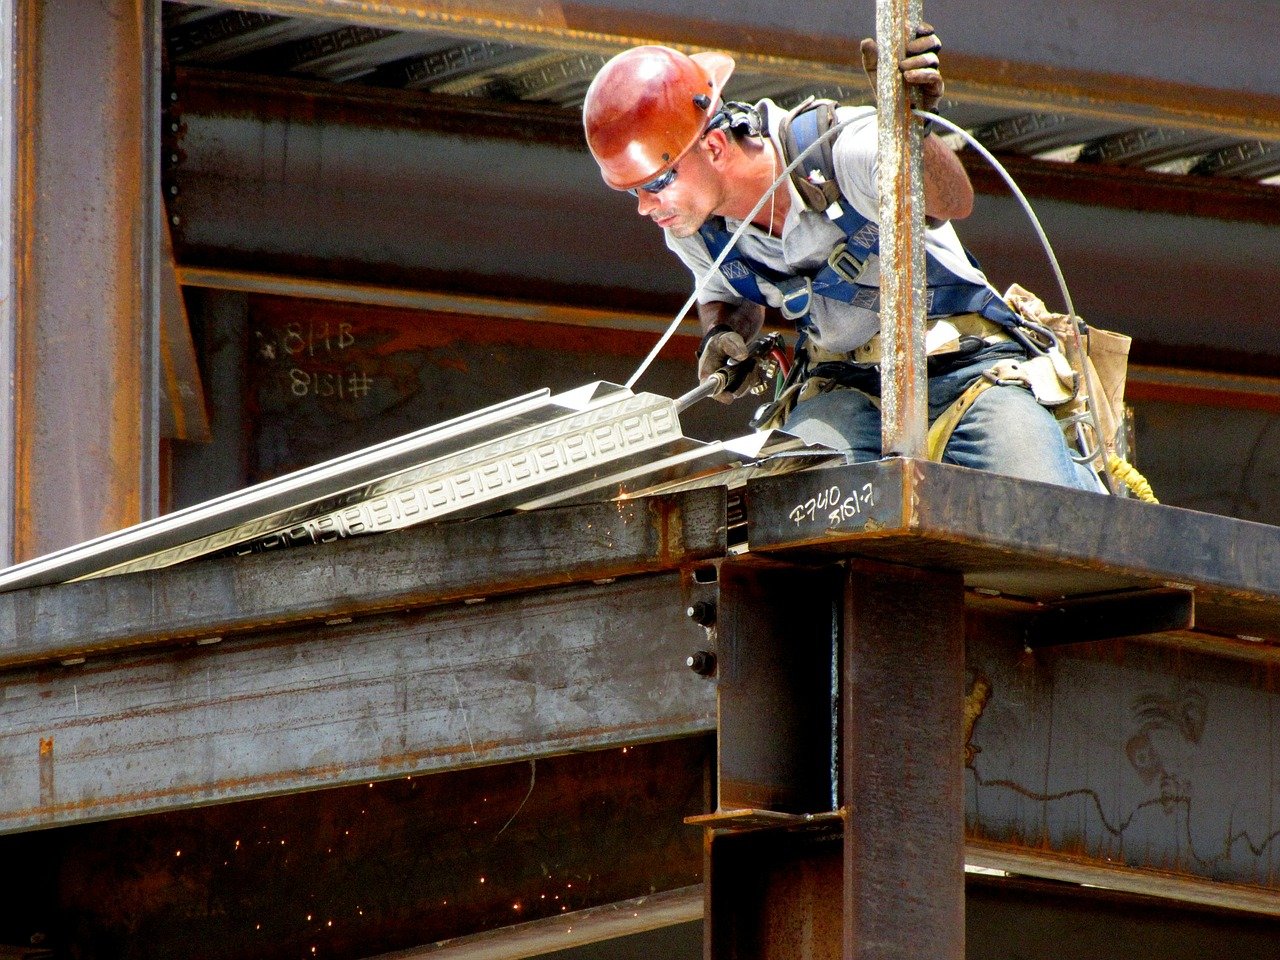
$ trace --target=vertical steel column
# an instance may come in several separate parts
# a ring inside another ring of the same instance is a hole
[[[842,666],[841,762],[847,815],[844,834],[844,960],[881,960],[927,957],[931,960],[964,960],[963,684],[964,679],[963,586],[961,575],[851,560],[846,590]]]
[[[157,218],[159,0],[0,0],[5,77],[0,112],[5,117],[0,155],[0,206],[12,253],[0,293],[0,358],[6,435],[0,457],[1,559],[23,559],[142,520],[156,511],[158,453],[156,363],[158,351]]]
[[[894,64],[902,57],[907,37],[922,17],[922,0],[876,0],[876,34],[880,63],[876,80],[878,111],[878,172],[880,243],[880,315],[883,346],[882,377],[882,448],[885,455],[925,457],[927,431],[927,403],[924,349],[926,292],[925,288],[923,170],[920,125],[913,121],[906,89]]]

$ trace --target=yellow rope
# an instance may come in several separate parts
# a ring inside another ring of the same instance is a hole
[[[1107,466],[1111,474],[1127,486],[1134,496],[1145,502],[1152,503],[1159,503],[1148,481],[1132,464],[1116,455],[1110,454],[1107,461]]]

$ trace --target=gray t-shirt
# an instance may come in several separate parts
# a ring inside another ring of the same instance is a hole
[[[785,274],[811,273],[825,263],[832,249],[845,239],[844,231],[823,213],[808,210],[788,178],[791,202],[780,240],[751,223],[738,241],[738,248],[747,258]],[[837,118],[855,121],[836,136],[833,154],[836,175],[844,201],[873,222],[879,221],[876,179],[877,135],[875,110],[870,107],[841,107]],[[865,343],[879,330],[879,315],[875,310],[814,296],[810,317],[810,339],[817,345],[833,352],[847,352]],[[951,224],[945,223],[925,230],[926,250],[943,265],[964,280],[989,287],[985,276],[970,263]],[[676,238],[667,233],[666,242],[698,279],[705,276],[713,261],[701,237]],[[698,302],[740,303],[744,299],[718,271],[700,289]],[[767,99],[757,104],[769,118],[770,134],[777,144],[778,125],[786,112]],[[878,287],[879,273],[878,256],[870,257],[859,283]],[[782,296],[775,286],[759,279],[759,286],[771,306],[781,306]],[[742,222],[726,218],[726,229],[733,233]]]

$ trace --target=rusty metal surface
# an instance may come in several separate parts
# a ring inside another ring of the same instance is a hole
[[[14,491],[14,557],[23,559],[137,522],[156,512],[158,432],[153,364],[158,340],[156,200],[158,123],[158,4],[134,0],[89,4],[15,0],[3,29],[17,32],[4,113],[12,115],[19,145],[12,184],[13,245],[16,279],[5,309],[16,348],[15,398],[9,417],[16,438]]]
[[[1162,588],[1146,590],[1124,591],[1047,603],[1029,615],[1024,637],[1024,645],[1029,650],[1140,635],[1190,630],[1194,625],[1194,595],[1186,589]]]
[[[841,665],[840,765],[845,822],[843,860],[843,959],[852,960],[927,956],[947,960],[964,959],[964,786],[962,778],[964,650],[963,585],[959,574],[856,561],[849,563],[845,588]]]
[[[251,557],[210,560],[196,566],[0,594],[0,668],[54,661],[142,646],[226,636],[249,631],[428,606],[637,574],[674,570],[681,565],[722,556],[725,549],[725,491],[703,490],[645,501],[566,508],[451,525]]]
[[[700,882],[700,834],[679,824],[682,817],[705,809],[714,744],[704,736],[426,776],[362,783],[347,787],[0,838],[0,861],[24,882],[12,885],[0,909],[0,943],[29,943],[34,932],[59,956],[92,960],[271,960],[314,956],[353,960],[457,938],[492,932],[494,941],[520,943],[505,927],[542,919],[545,944],[551,943],[560,918],[573,918],[598,931],[630,898],[686,903],[678,892]],[[558,928],[566,945],[581,931]],[[440,957],[467,956],[445,947]]]
[[[1158,881],[1189,880],[1186,898],[1212,901],[1214,891],[1197,887],[1194,881],[1211,881],[1241,889],[1234,901],[1218,889],[1221,902],[1280,910],[1280,825],[1273,800],[1280,792],[1280,745],[1273,733],[1278,709],[1274,662],[1250,662],[1134,641],[1111,641],[1024,654],[1016,618],[989,616],[970,621],[967,687],[970,716],[965,773],[967,834],[974,844],[991,843],[1029,856],[1118,871],[1106,884],[1144,891],[1141,870],[1155,875],[1145,892],[1158,892]]]
[[[835,809],[834,707],[836,639],[838,634],[839,576],[829,567],[755,566],[727,561],[720,566],[718,612],[714,633],[717,660],[719,809],[756,808],[788,813],[818,813]]]
[[[4,270],[0,270],[0,415],[11,421],[16,411],[17,396],[14,387],[18,333],[17,292],[21,285],[20,273],[10,265],[17,262],[16,257],[6,257]],[[0,249],[14,251],[14,226],[18,212],[22,207],[16,186],[23,153],[20,143],[10,95],[4,109],[0,109]],[[0,564],[14,563],[15,495],[16,479],[14,469],[18,442],[13,430],[0,434],[0,515]],[[21,41],[14,25],[17,21],[15,7],[22,0],[0,0],[0,60],[15,71],[20,63],[17,53]],[[15,86],[11,81],[5,89],[12,90]]]
[[[706,960],[841,960],[842,898],[836,895],[841,886],[842,865],[839,833],[772,831],[736,833],[708,833],[705,845],[705,871],[708,908],[704,931]]]
[[[753,552],[832,553],[879,557],[899,562],[964,571],[966,584],[980,590],[1042,600],[1143,587],[1178,587],[1194,591],[1197,628],[1208,633],[1280,639],[1280,528],[1133,500],[1073,491],[925,461],[894,459],[876,463],[820,470],[793,477],[762,480],[749,486],[749,535]]]
[[[877,0],[875,37],[885,69],[877,71],[877,175],[880,277],[880,330],[885,348],[881,368],[882,449],[886,455],[924,457],[928,427],[925,358],[925,275],[923,158],[919,124],[913,120],[908,92],[898,71],[889,67],[902,57],[905,43],[923,17],[921,0]]]
[[[415,613],[395,614],[259,635],[134,657],[8,672],[3,679],[0,726],[0,833],[359,782],[384,777],[460,768],[615,745],[619,746],[707,731],[714,726],[714,693],[683,661],[702,641],[702,630],[684,615],[687,597],[678,575],[670,574]]]
[[[562,951],[695,921],[701,922],[703,915],[703,888],[695,885],[543,918],[399,953],[381,960],[521,960],[528,957],[552,955],[563,957]]]
[[[211,438],[209,417],[199,363],[185,302],[177,274],[177,268],[168,224],[162,222],[159,227],[161,252],[157,264],[160,310],[159,365],[160,392],[164,399],[159,405],[159,431],[163,438],[208,443]]]
[[[416,102],[402,90],[381,92],[241,77],[213,79],[192,70],[178,87],[183,128],[173,210],[183,221],[174,234],[183,268],[213,267],[459,292],[614,309],[675,310],[687,294],[687,271],[664,251],[652,226],[598,182],[598,172],[581,144],[580,119],[572,112],[526,104],[473,103],[470,118],[455,98],[434,97]],[[1280,261],[1280,231],[1275,230],[1276,187],[1207,182],[1120,168],[1115,172],[1037,161],[1024,161],[1013,172],[1052,199],[1032,200],[1058,252],[1079,310],[1093,323],[1127,332],[1142,342],[1192,347],[1182,365],[1199,365],[1206,344],[1247,345],[1260,354],[1280,355],[1280,331],[1265,321],[1271,309],[1269,264]],[[960,233],[992,277],[1010,277],[1043,294],[1057,285],[1021,209],[994,180]],[[1211,282],[1187,285],[1179,270],[1186,261],[1199,262]],[[492,190],[493,169],[507,170],[516,195]],[[607,223],[610,243],[601,245],[581,223]],[[1249,248],[1249,258],[1232,257],[1229,250]],[[1221,287],[1234,290],[1230,301],[1215,294]],[[415,242],[419,234],[438,238],[434,244]],[[531,234],[544,240],[531,246],[520,239]]]
[[[1042,0],[1019,0],[1014,4],[961,5],[953,0],[935,0],[928,11],[931,21],[946,28],[948,48],[961,56],[1005,61],[1011,70],[1024,65],[1044,73],[1090,71],[1114,78],[1120,70],[1145,86],[1147,102],[1158,97],[1162,85],[1207,84],[1280,94],[1280,71],[1268,61],[1267,47],[1258,35],[1276,23],[1277,12],[1263,0],[1237,0],[1228,23],[1187,0],[1179,0],[1154,13],[1149,24],[1157,35],[1147,50],[1131,51],[1120,36],[1131,11],[1117,0],[1096,3],[1087,17],[1074,15]],[[315,17],[406,30],[464,29],[495,35],[551,36],[563,44],[597,49],[633,37],[720,47],[794,69],[819,57],[846,68],[857,66],[857,48],[848,38],[872,34],[872,15],[866,8],[836,23],[819,4],[781,10],[759,0],[744,4],[716,0],[692,14],[676,0],[653,0],[622,6],[614,0],[594,0],[573,4],[513,5],[496,0],[474,0],[443,8],[425,0],[410,3],[360,2],[353,0],[227,0],[216,5],[303,17]],[[1221,64],[1231,64],[1231,72],[1224,74]]]

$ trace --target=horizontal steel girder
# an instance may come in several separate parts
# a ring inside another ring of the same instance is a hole
[[[1066,6],[1045,0],[983,0],[978,4],[940,0],[928,12],[946,42],[949,94],[972,102],[1045,107],[1099,117],[1129,116],[1143,122],[1280,137],[1280,66],[1271,55],[1269,37],[1280,31],[1280,10],[1266,0],[1232,0],[1230,18],[1192,0],[1175,0],[1135,17],[1132,6],[1113,0]],[[580,0],[574,3],[511,4],[502,0],[476,0],[446,4],[421,0],[393,3],[356,0],[226,0],[222,5],[239,9],[403,30],[434,31],[606,52],[641,40],[726,49],[751,66],[830,82],[862,83],[856,47],[848,36],[873,36],[872,4],[853,18],[832,16],[829,4],[780,5],[757,0],[748,3],[714,0],[699,7],[695,18],[679,0],[650,0],[622,5],[616,0]]]
[[[179,72],[183,159],[171,174],[179,191],[170,208],[182,220],[174,235],[183,268],[218,267],[423,289],[483,291],[486,295],[613,308],[678,306],[688,294],[688,272],[663,250],[659,231],[636,213],[633,199],[606,189],[583,145],[580,122],[569,112],[524,105],[518,109],[464,109],[458,98],[423,99],[402,91],[368,94],[298,83],[263,84],[206,72]],[[1058,255],[1078,310],[1091,322],[1150,342],[1280,352],[1280,332],[1265,319],[1272,314],[1271,268],[1280,258],[1277,188],[1127,170],[1104,175],[1072,165],[1011,159],[1012,173],[1028,192]],[[982,195],[974,215],[957,226],[962,238],[999,284],[1014,279],[1054,303],[1057,284],[1024,214],[992,171],[970,165]],[[610,243],[602,244],[582,223],[605,224]],[[1204,283],[1187,284],[1184,264],[1195,261]],[[493,171],[506,170],[509,189],[494,190]]]
[[[1280,655],[1273,644],[1280,639],[1280,527],[1039,484],[927,461],[892,459],[749,484],[748,536],[753,552],[785,551],[789,556],[836,553],[964,572],[966,585],[986,592],[1052,602],[1058,598],[1155,587],[1172,587],[1194,592],[1196,628],[1227,637],[1266,638],[1269,654]]]
[[[210,560],[169,569],[0,594],[0,669],[180,641],[203,640],[268,629],[485,598],[567,584],[664,571],[723,555],[725,548],[725,492],[720,488],[650,499],[545,510],[512,516],[441,525],[245,557]]]
[[[1280,740],[1274,733],[1280,698],[1269,678],[1274,667],[1137,641],[1107,641],[1025,653],[1019,619],[970,613],[967,626],[967,702],[965,764],[966,832],[970,862],[1043,876],[1089,882],[1131,891],[1280,914],[1280,821],[1273,800],[1280,788]]]
[[[683,665],[686,657],[705,643],[705,632],[684,615],[690,597],[675,573],[414,613],[399,613],[224,641],[220,644],[88,663],[80,667],[17,671],[4,675],[0,712],[0,833],[372,780],[677,737],[714,728],[714,688]]]

